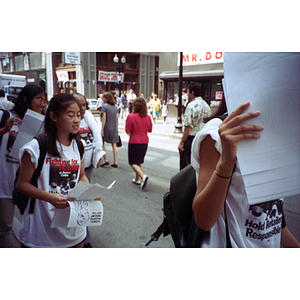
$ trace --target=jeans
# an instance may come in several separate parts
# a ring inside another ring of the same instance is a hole
[[[14,213],[14,207],[13,200],[11,199],[0,199],[0,248],[12,248],[13,246],[13,236],[12,229]]]

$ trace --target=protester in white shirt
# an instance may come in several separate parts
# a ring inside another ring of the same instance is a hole
[[[250,106],[249,101],[238,108],[227,117],[223,122],[218,118],[211,118],[193,140],[191,164],[196,171],[197,183],[197,189],[193,203],[193,208],[196,224],[202,229],[210,232],[204,238],[201,247],[218,248],[226,247],[225,212],[227,216],[227,225],[231,246],[235,248],[257,248],[268,247],[277,248],[281,246],[286,247],[300,247],[300,244],[289,231],[285,224],[282,199],[277,199],[255,205],[249,205],[236,155],[238,142],[242,141],[259,139],[263,127],[243,124],[246,120],[254,119],[261,114],[257,112],[243,113]],[[222,105],[216,116],[223,114],[226,110],[224,98]]]
[[[31,247],[40,248],[49,247],[53,248],[64,247],[83,247],[83,242],[86,236],[87,230],[85,226],[77,227],[59,227],[51,228],[51,222],[57,209],[64,209],[70,206],[68,202],[76,199],[67,196],[79,181],[89,182],[84,171],[84,155],[81,157],[78,146],[80,142],[79,128],[81,119],[80,106],[74,97],[70,94],[57,94],[50,101],[45,118],[45,132],[47,151],[43,166],[37,183],[37,187],[31,184],[31,179],[38,162],[40,152],[38,142],[34,139],[21,148],[19,156],[20,156],[21,165],[18,183],[18,190],[22,193],[36,199],[33,213],[29,214],[29,204],[26,208],[22,220],[20,235],[21,241],[24,247]]]

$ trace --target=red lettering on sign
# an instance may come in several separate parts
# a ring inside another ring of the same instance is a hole
[[[210,52],[206,52],[206,60],[210,60],[211,58],[211,53]]]
[[[192,61],[195,61],[196,63],[197,59],[197,54],[192,54]]]
[[[189,55],[183,55],[183,62],[189,62]]]
[[[221,59],[223,54],[222,52],[216,52],[215,58],[217,59]]]

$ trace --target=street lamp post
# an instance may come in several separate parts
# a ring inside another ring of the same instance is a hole
[[[124,71],[124,66],[126,62],[126,59],[124,55],[122,57],[119,63],[119,58],[117,54],[116,53],[113,59],[114,63],[115,63],[115,67],[117,76],[117,80],[119,88],[119,98],[121,95],[121,86],[122,74]]]
[[[183,54],[184,53],[180,52],[180,59],[179,72],[179,76],[178,95],[178,107],[177,114],[178,112],[177,119],[177,124],[175,124],[175,132],[183,132],[182,129],[183,125],[182,124],[182,81],[183,67],[182,62],[183,58]]]

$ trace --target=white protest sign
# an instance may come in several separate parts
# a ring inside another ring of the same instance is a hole
[[[288,196],[300,194],[300,130],[300,53],[224,53],[224,88],[226,101],[229,113],[245,102],[250,101],[249,111],[260,111],[262,115],[253,120],[248,123],[265,126],[259,140],[245,140],[239,143],[237,155],[247,194],[249,203],[253,204]]]

